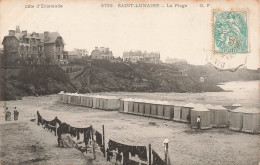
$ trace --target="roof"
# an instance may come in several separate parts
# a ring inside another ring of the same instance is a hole
[[[236,112],[245,113],[252,114],[256,113],[259,114],[260,112],[260,110],[256,108],[248,108],[240,107],[230,112]]]
[[[160,58],[160,53],[158,52],[153,52],[149,53],[144,53],[144,58]]]
[[[18,40],[18,41],[22,41],[23,37],[26,38],[31,38],[40,39],[42,42],[47,43],[55,43],[58,37],[61,37],[62,38],[60,34],[57,32],[49,32],[49,36],[47,40],[44,40],[44,33],[39,33],[39,37],[35,36],[37,35],[31,35],[34,33],[27,33],[26,35],[22,33],[15,33],[14,37]],[[13,37],[12,35],[7,35],[3,38],[9,37]],[[62,40],[63,44],[65,44],[63,38]]]
[[[49,32],[49,35],[47,36],[49,36],[47,40],[44,41],[44,33],[40,33],[39,36],[39,38],[43,41],[45,42],[43,43],[53,43],[58,39],[56,38],[61,37],[62,38],[60,34],[57,32]],[[62,40],[63,44],[65,44],[63,38]]]
[[[15,35],[14,36],[12,35],[6,35],[3,40],[4,43],[4,39],[8,37],[15,37],[18,41],[21,41],[23,37],[23,34],[21,33],[15,33]]]
[[[204,105],[198,104],[194,107],[195,108],[191,110],[198,111],[209,111],[208,108],[207,109]]]
[[[210,108],[208,109],[217,110],[228,110],[222,106],[218,105],[217,106],[213,106]]]
[[[205,107],[209,109],[212,109],[214,106],[210,104],[206,104]]]
[[[75,55],[74,56],[80,55],[82,54],[78,51],[68,51],[68,55],[71,56]]]
[[[184,106],[187,107],[194,108],[196,105],[193,103],[189,103]]]

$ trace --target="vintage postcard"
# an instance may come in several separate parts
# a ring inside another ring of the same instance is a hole
[[[255,165],[260,163],[260,101],[259,97],[260,69],[260,2],[256,0],[51,0],[0,0],[0,112],[0,165],[19,164],[41,164],[104,165],[109,164],[138,165]]]

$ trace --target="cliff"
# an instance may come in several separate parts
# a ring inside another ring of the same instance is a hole
[[[220,83],[231,81],[238,81],[259,80],[259,71],[243,69],[239,69],[235,72],[224,71],[220,71],[209,65],[203,66],[197,66],[186,64],[182,65],[166,64],[136,64],[114,63],[104,60],[93,60],[91,67],[82,61],[76,65],[82,65],[84,69],[75,73],[66,73],[65,70],[58,66],[23,66],[5,69],[1,69],[1,100],[7,100],[18,99],[24,96],[33,96],[53,94],[61,91],[86,93],[93,92],[125,91],[138,92],[217,92],[223,90],[217,86]],[[201,82],[199,77],[204,77],[205,81]]]

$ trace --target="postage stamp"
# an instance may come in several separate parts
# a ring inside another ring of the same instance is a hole
[[[213,14],[213,24],[214,46],[214,53],[233,53],[247,53],[249,52],[248,43],[248,37],[247,16],[247,11],[214,11]]]

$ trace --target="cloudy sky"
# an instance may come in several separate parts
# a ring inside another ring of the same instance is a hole
[[[248,68],[259,68],[259,17],[255,3],[240,3],[232,4],[228,3],[224,5],[220,2],[211,2],[209,7],[206,7],[206,1],[192,3],[185,1],[167,1],[170,5],[181,4],[188,6],[185,8],[176,7],[168,8],[164,7],[156,8],[121,8],[117,7],[119,1],[114,0],[113,4],[114,8],[102,8],[101,4],[108,1],[49,1],[23,1],[3,0],[0,4],[1,21],[0,30],[1,39],[8,34],[8,29],[15,29],[16,25],[19,25],[21,30],[27,30],[30,34],[31,32],[58,31],[63,38],[66,44],[65,49],[70,51],[74,48],[85,48],[90,52],[97,46],[109,47],[113,52],[115,56],[122,56],[123,51],[133,49],[135,50],[160,51],[162,60],[168,57],[187,59],[190,64],[206,64],[206,56],[212,53],[212,9],[219,8],[224,10],[231,7],[250,9],[249,35],[250,53],[248,54],[247,64]],[[58,9],[37,8],[37,4],[61,4],[64,8]],[[123,3],[149,3],[148,1],[124,1]],[[25,5],[34,5],[34,8],[25,8]],[[166,2],[161,2],[161,5],[166,6]],[[201,3],[205,6],[203,8],[199,7]],[[158,3],[155,1],[151,1],[150,3]]]

